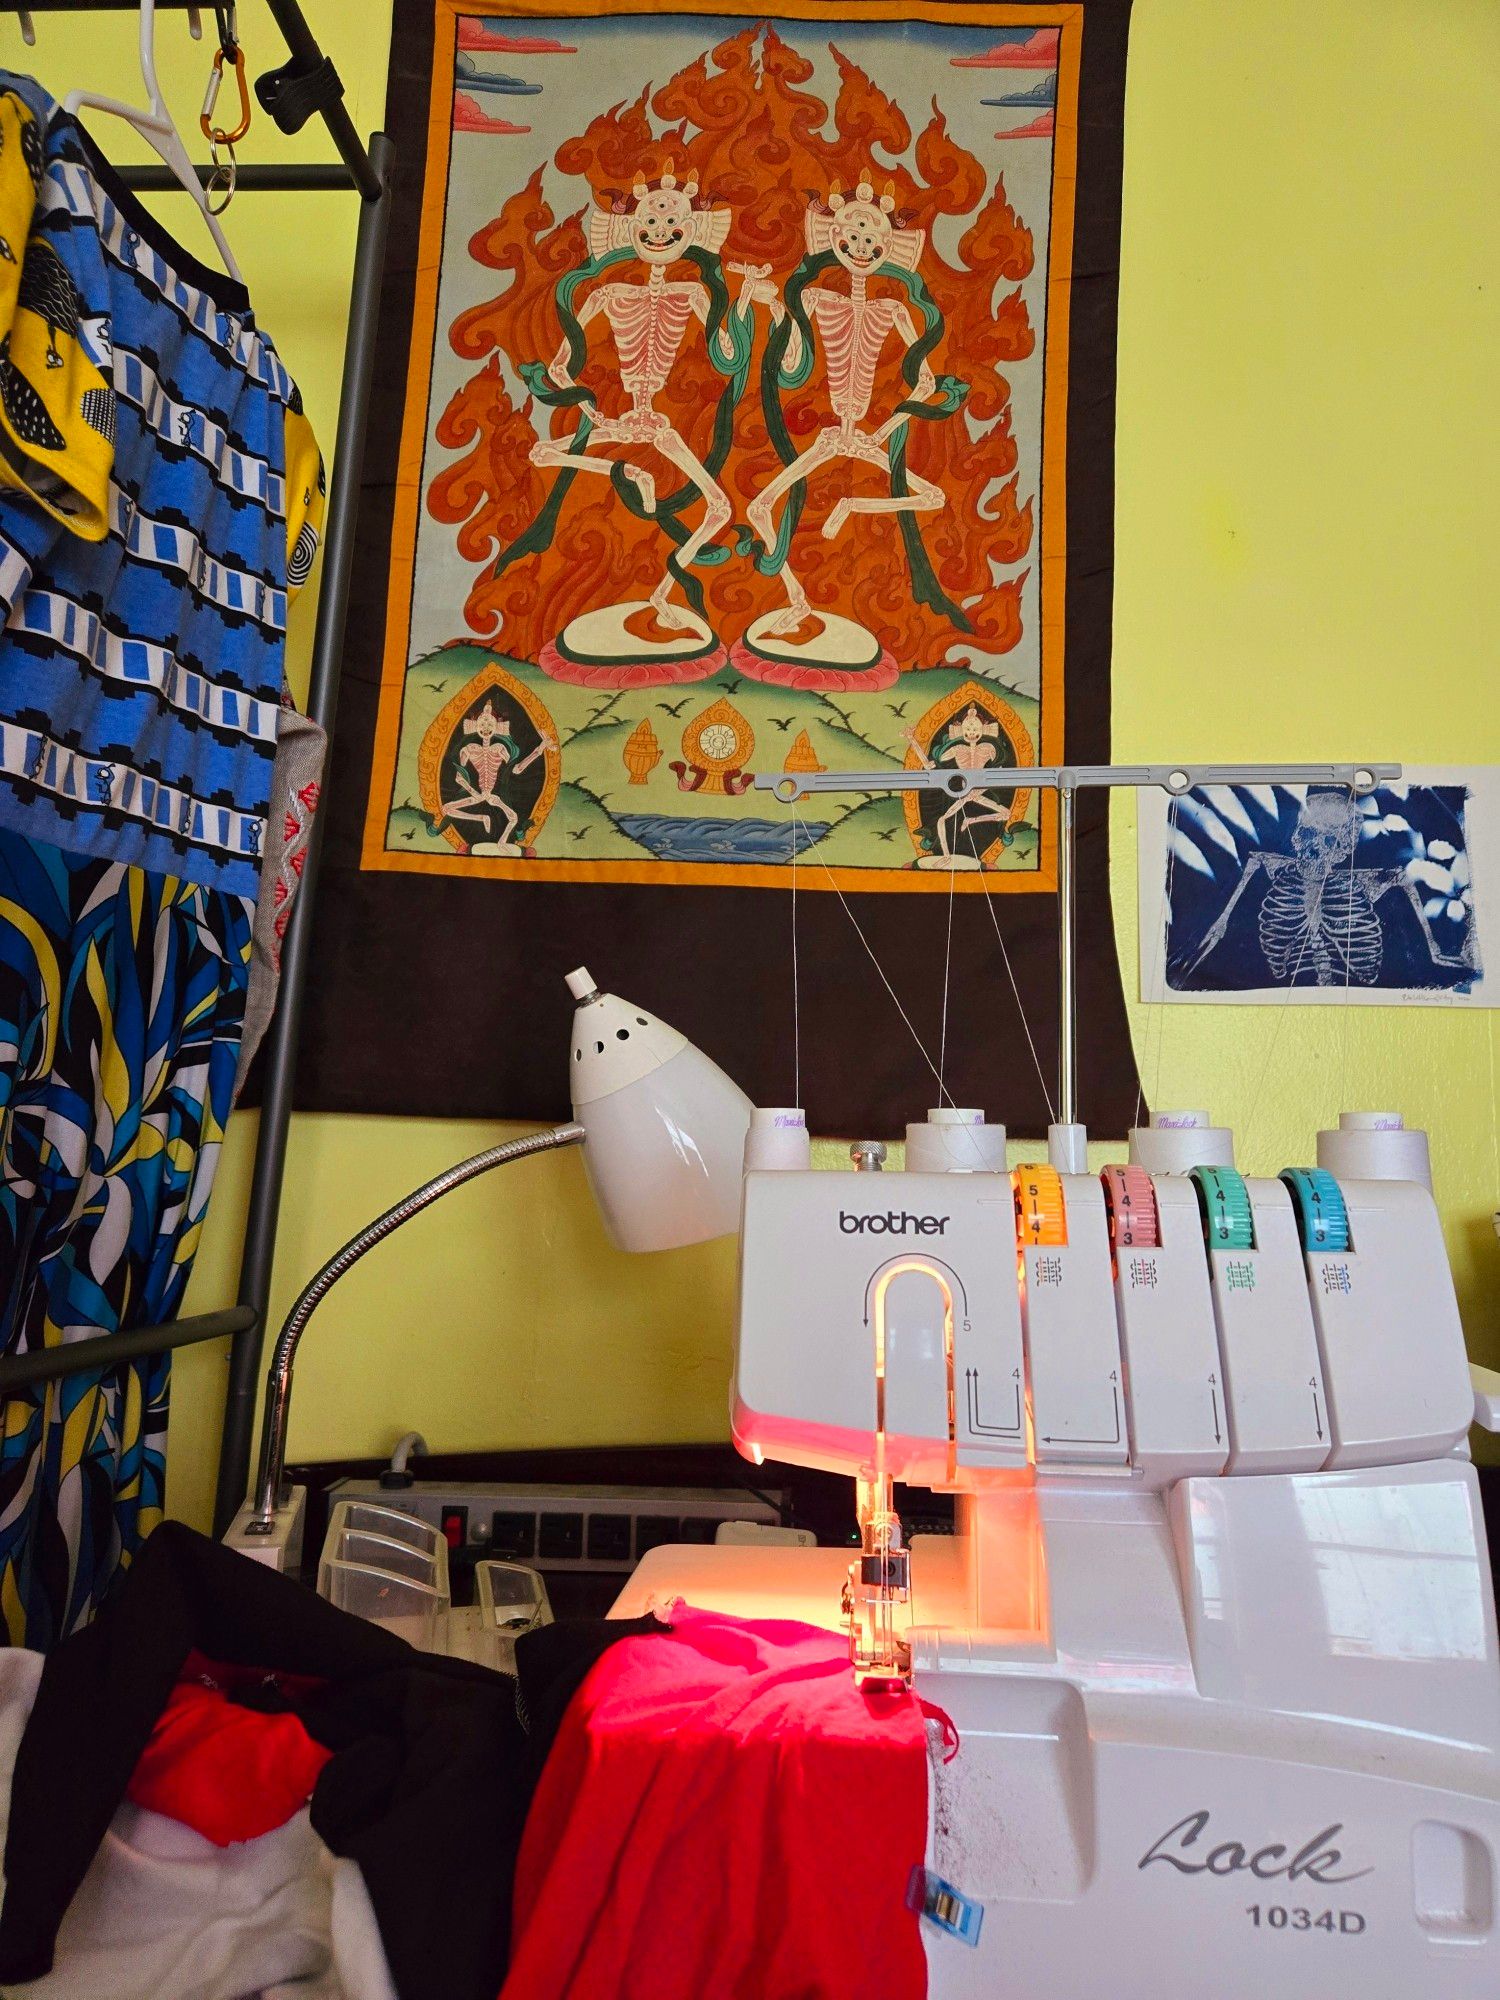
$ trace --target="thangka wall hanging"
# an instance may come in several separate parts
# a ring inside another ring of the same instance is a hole
[[[341,711],[303,1098],[324,1107],[548,1117],[566,1108],[564,971],[578,961],[699,1039],[763,1103],[801,1093],[818,1130],[884,1131],[950,1094],[1028,1131],[1044,1125],[1056,1051],[1056,802],[1016,784],[968,796],[815,793],[794,813],[753,784],[755,773],[1019,768],[1107,756],[1115,286],[1126,21],[1124,0],[1034,6],[804,2],[794,13],[649,4],[484,14],[430,0],[397,6],[388,109],[400,161],[351,638]],[[1123,1130],[1137,1101],[1109,915],[1103,801],[1085,806],[1080,901],[1084,1112],[1103,1130]],[[801,1027],[793,1027],[793,887]]]

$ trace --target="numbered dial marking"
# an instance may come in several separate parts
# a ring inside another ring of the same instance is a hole
[[[1199,1166],[1192,1169],[1192,1177],[1197,1187],[1206,1241],[1212,1249],[1229,1251],[1254,1248],[1253,1211],[1244,1179],[1234,1168]]]
[[[1319,1168],[1288,1168],[1279,1177],[1290,1191],[1299,1220],[1304,1252],[1348,1251],[1351,1239],[1347,1210],[1341,1190],[1333,1175]]]
[[[1156,1248],[1161,1244],[1160,1227],[1155,1193],[1149,1173],[1138,1165],[1106,1166],[1101,1175],[1110,1222],[1111,1237],[1116,1248]]]
[[[1015,1198],[1018,1240],[1025,1247],[1059,1247],[1067,1244],[1066,1212],[1061,1177],[1049,1164],[1020,1167],[1012,1175]]]

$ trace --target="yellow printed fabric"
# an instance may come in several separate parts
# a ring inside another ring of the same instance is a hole
[[[42,126],[30,107],[13,89],[0,92],[0,486],[24,490],[48,513],[86,540],[101,541],[108,532],[108,496],[114,444],[115,395],[88,348],[80,295],[63,256],[36,224],[44,155]]]
[[[14,314],[20,285],[20,258],[30,234],[41,164],[40,135],[36,120],[29,108],[13,93],[0,93],[0,327],[10,327]]]
[[[294,399],[285,412],[284,441],[286,470],[287,540],[287,584],[289,596],[294,595],[306,581],[315,558],[321,534],[326,493],[326,480],[322,457],[312,428],[294,391]]]

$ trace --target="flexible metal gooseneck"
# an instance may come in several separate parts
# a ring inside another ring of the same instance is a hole
[[[453,1166],[413,1191],[361,1230],[322,1267],[298,1298],[280,1329],[268,1373],[262,1449],[257,1479],[255,1511],[246,1531],[263,1535],[272,1533],[282,1494],[294,1362],[298,1344],[314,1311],[334,1285],[363,1256],[402,1225],[454,1189],[492,1169],[541,1152],[579,1144],[586,1138],[582,1125],[566,1124],[494,1146]]]

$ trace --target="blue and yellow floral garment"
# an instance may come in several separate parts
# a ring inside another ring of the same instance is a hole
[[[0,828],[0,1272],[0,1321],[9,1353],[167,1320],[178,1311],[196,1249],[233,1093],[244,1011],[252,910],[246,898],[134,867],[71,853]],[[162,1355],[17,1391],[4,1405],[0,1437],[0,1604],[11,1639],[43,1647],[83,1621],[102,1587],[162,1515],[169,1356]]]
[[[30,80],[0,72],[0,1326],[0,1350],[14,1353],[163,1320],[177,1311],[196,1249],[238,1066],[262,862],[278,843],[267,826],[283,707],[286,605],[312,564],[322,509],[322,467],[295,388],[237,284],[196,262],[136,203],[73,121]],[[43,1647],[77,1627],[162,1512],[168,1361],[164,1356],[16,1393],[0,1418],[0,1607],[10,1639]]]

